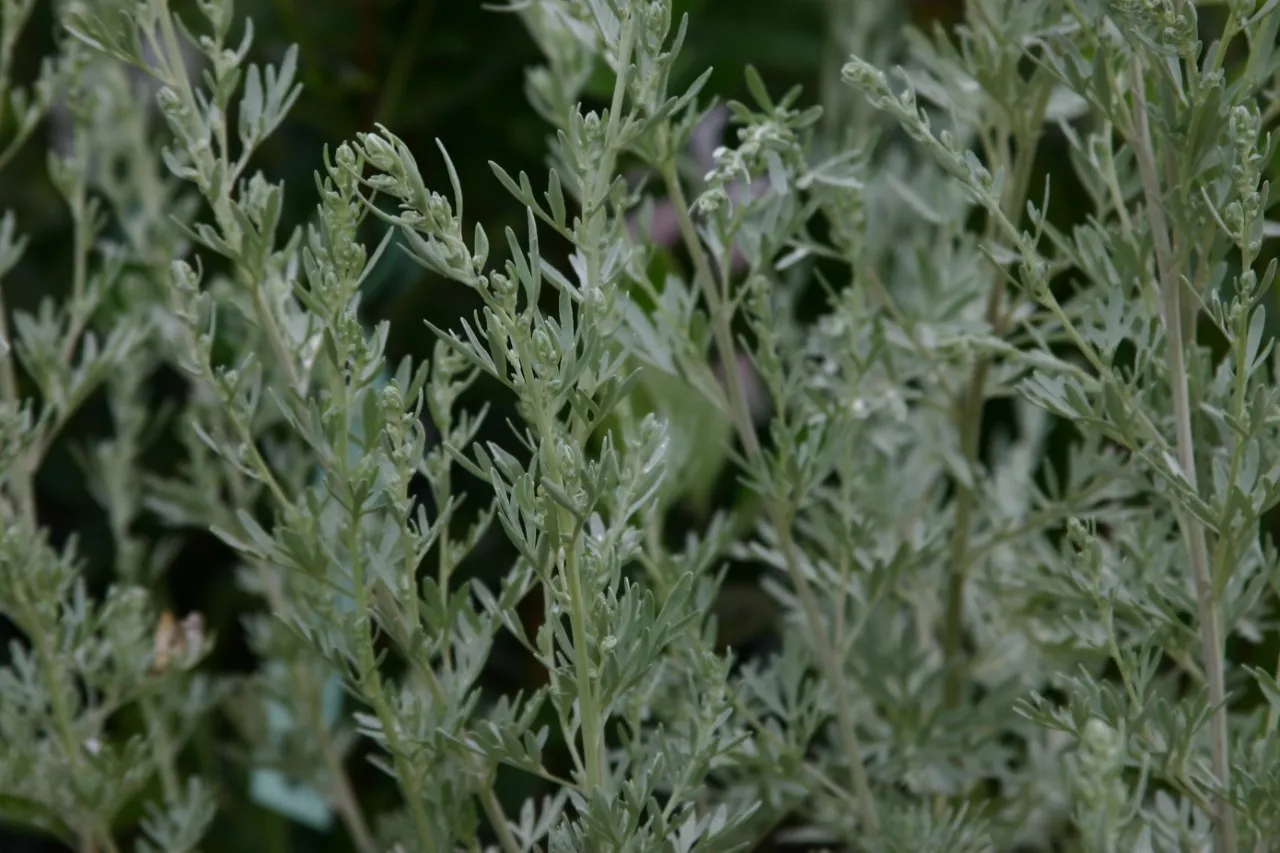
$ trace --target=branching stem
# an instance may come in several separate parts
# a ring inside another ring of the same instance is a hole
[[[854,792],[869,835],[878,839],[880,828],[875,798],[871,789],[847,687],[843,663],[832,639],[822,629],[821,608],[807,577],[792,530],[793,519],[777,499],[768,501],[768,516],[777,533],[781,552],[802,607],[812,642],[835,696],[837,725],[849,763]],[[677,213],[681,235],[691,254],[711,316],[714,339],[723,364],[731,416],[750,462],[757,465],[763,463],[763,453],[751,416],[740,373],[736,368],[736,349],[733,338],[730,310],[720,292],[704,247],[698,235],[673,161],[669,159],[662,170],[665,187]]]

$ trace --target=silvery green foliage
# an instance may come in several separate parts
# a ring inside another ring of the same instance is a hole
[[[199,0],[183,20],[162,0],[72,0],[58,4],[62,47],[29,95],[8,94],[8,57],[31,0],[3,0],[0,91],[20,142],[61,96],[72,133],[49,167],[76,224],[71,297],[0,329],[0,610],[27,638],[0,673],[0,810],[86,850],[115,849],[119,820],[144,797],[141,849],[194,850],[214,812],[211,781],[179,778],[175,757],[195,723],[223,699],[257,771],[280,770],[324,795],[359,851],[477,849],[483,822],[503,852],[747,850],[790,816],[788,839],[853,851],[971,851],[1063,847],[1081,850],[1266,850],[1278,835],[1280,687],[1273,672],[1224,670],[1226,637],[1257,638],[1277,592],[1276,553],[1256,533],[1280,494],[1273,372],[1262,301],[1276,270],[1253,271],[1269,229],[1263,168],[1272,156],[1277,5],[1233,0],[1222,43],[1200,45],[1195,5],[1171,0],[974,0],[958,37],[901,36],[892,1],[831,5],[831,53],[822,111],[745,74],[754,105],[728,104],[733,134],[699,175],[683,157],[711,99],[670,85],[685,30],[667,0],[531,0],[513,5],[546,58],[526,76],[528,97],[552,129],[546,175],[493,173],[525,211],[525,228],[494,238],[464,216],[464,194],[446,150],[416,153],[384,127],[328,151],[312,222],[278,235],[283,188],[250,169],[251,156],[298,98],[293,50],[265,69],[246,63],[253,32],[226,0]],[[155,594],[174,547],[133,533],[141,513],[216,534],[239,554],[242,586],[270,606],[245,626],[263,668],[245,683],[212,682],[195,671],[210,642],[195,615],[176,621]],[[113,531],[115,582],[101,602],[88,597],[74,547],[52,549],[35,513],[32,479],[54,438],[90,392],[107,388],[113,434],[79,454]],[[392,240],[425,268],[479,295],[481,310],[439,337],[429,364],[386,364],[387,326],[361,327],[360,286]],[[713,607],[728,556],[759,562],[782,613],[780,652],[737,668],[717,647]],[[162,364],[182,370],[192,386],[173,422],[187,453],[176,475],[136,477],[152,421],[143,383]],[[703,466],[733,465],[749,496],[672,550],[663,520]],[[1033,159],[1047,132],[1063,133],[1093,216],[1067,233],[1048,222]],[[691,269],[649,280],[645,190],[622,175],[625,159],[640,160],[675,212]],[[478,687],[498,632],[510,631],[549,674],[542,690],[493,702]],[[400,809],[371,816],[346,777],[345,753],[360,737],[404,797]],[[511,391],[522,415],[500,443],[475,441],[484,413],[461,406],[464,390],[484,374]],[[519,555],[494,589],[456,574],[487,529],[501,530]],[[504,814],[493,783],[503,766],[543,778],[555,793]],[[462,525],[453,475],[463,469],[490,487],[474,524]],[[984,405],[1011,401],[1018,429],[982,454]],[[1063,418],[1078,428],[1064,468],[1045,463],[1050,430]],[[607,109],[581,104],[597,62],[616,74]],[[560,776],[543,761],[551,719],[568,746],[571,770]],[[0,276],[24,250],[16,222],[0,219]],[[138,710],[147,740],[111,737],[112,715]],[[546,616],[530,636],[515,606],[538,587]],[[392,226],[378,247],[361,245],[356,226],[372,213]],[[1227,75],[1223,45],[1239,34],[1252,47],[1243,69]],[[816,321],[803,321],[796,304],[816,286],[831,295]],[[324,707],[335,678],[354,700],[335,724]],[[1266,701],[1254,711],[1233,704],[1234,694],[1256,685]],[[541,251],[550,234],[571,247],[564,266]],[[1226,346],[1197,344],[1196,323],[1209,324]],[[431,513],[409,491],[416,476],[431,490]],[[19,395],[19,364],[37,393]]]
[[[1273,366],[1263,299],[1276,270],[1254,271],[1265,232],[1268,187],[1260,171],[1273,152],[1263,116],[1275,96],[1275,4],[1229,3],[1221,39],[1201,44],[1195,3],[1133,2],[975,3],[974,25],[957,45],[930,60],[935,72],[894,86],[883,72],[857,58],[845,67],[845,78],[902,127],[986,218],[986,273],[995,279],[983,330],[994,388],[1075,423],[1086,437],[1057,490],[1066,496],[1093,493],[1096,507],[1072,506],[1062,546],[1041,556],[1003,542],[969,567],[984,571],[965,590],[970,621],[991,620],[990,650],[1016,642],[1050,658],[1061,673],[1019,705],[1025,718],[1080,743],[1067,771],[1077,820],[1087,849],[1219,849],[1268,849],[1280,830],[1267,803],[1276,795],[1275,674],[1224,671],[1225,643],[1229,637],[1256,638],[1278,576],[1274,547],[1259,541],[1258,520],[1278,499]],[[1089,221],[1064,234],[1045,220],[1046,192],[1028,186],[1021,163],[1030,142],[1051,121],[1067,136],[1076,173],[1095,205]],[[1255,712],[1234,711],[1232,699],[1254,681],[1269,700]],[[1247,63],[1229,75],[1224,71],[1226,45],[1238,36],[1249,46]],[[972,472],[973,483],[1002,504],[1000,472]],[[1226,344],[1217,353],[1196,339],[1197,323],[1208,323]],[[980,138],[985,162],[965,150],[962,133]],[[1104,508],[1109,535],[1101,536],[1090,518]],[[1066,703],[1047,699],[1048,686],[1064,692]],[[1105,664],[1119,672],[1119,681],[1101,678]]]
[[[144,503],[135,474],[136,456],[150,439],[143,382],[159,361],[148,343],[160,294],[157,274],[186,241],[170,222],[190,208],[164,190],[159,164],[150,152],[152,127],[123,69],[68,40],[57,59],[47,62],[33,90],[10,89],[9,61],[33,3],[5,2],[0,47],[0,99],[16,124],[0,159],[6,162],[59,99],[68,121],[65,144],[48,155],[48,175],[74,220],[70,293],[62,305],[46,299],[34,314],[18,312],[0,328],[0,446],[4,447],[0,491],[0,610],[30,642],[9,648],[9,664],[0,671],[5,713],[0,716],[0,790],[7,818],[33,825],[82,849],[114,849],[114,823],[143,796],[153,801],[143,835],[170,850],[193,849],[213,815],[212,790],[178,775],[176,757],[193,729],[217,703],[221,688],[194,670],[210,645],[198,615],[176,621],[148,591],[175,554],[171,541],[140,541],[130,530]],[[33,479],[51,445],[88,396],[103,388],[109,393],[112,437],[79,450],[93,494],[107,508],[118,580],[100,601],[89,597],[74,540],[56,548],[35,516]],[[0,224],[0,271],[12,270],[26,246],[11,213]],[[118,717],[139,714],[143,727],[126,739],[110,735]],[[36,392],[20,397],[19,364]]]

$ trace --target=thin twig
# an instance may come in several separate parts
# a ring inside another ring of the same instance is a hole
[[[1173,400],[1178,464],[1192,491],[1198,490],[1191,417],[1189,383],[1185,361],[1181,300],[1181,283],[1175,264],[1150,135],[1142,69],[1136,56],[1131,63],[1136,108],[1130,138],[1138,167],[1147,212],[1153,236],[1166,333],[1168,369]],[[1203,524],[1189,512],[1180,511],[1179,519],[1194,571],[1205,671],[1213,713],[1210,723],[1212,767],[1223,792],[1216,799],[1215,831],[1219,853],[1233,853],[1238,848],[1235,816],[1226,794],[1230,787],[1229,737],[1223,664],[1223,640],[1220,608],[1214,598],[1206,534]]]
[[[952,709],[960,703],[965,671],[960,662],[964,623],[964,593],[974,560],[971,548],[977,499],[976,485],[960,483],[958,487],[948,578],[947,601],[943,627],[944,656],[950,667],[944,686],[944,705]],[[1014,164],[1014,174],[1007,180],[1002,201],[1003,220],[992,216],[988,221],[988,238],[992,239],[1004,220],[1015,222],[1021,215],[1028,191],[1043,116],[1049,92],[1046,86],[1035,100],[1032,113],[1017,134],[1017,154],[1010,152],[1011,132],[1001,132],[999,147],[991,152]],[[975,478],[980,464],[982,423],[987,397],[987,385],[994,358],[989,354],[979,359],[973,368],[959,416],[961,451]],[[1006,277],[998,270],[988,296],[984,317],[994,337],[1004,338],[1013,312],[1006,309]]]

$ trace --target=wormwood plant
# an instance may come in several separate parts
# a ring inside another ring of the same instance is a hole
[[[1273,636],[1278,557],[1260,522],[1280,498],[1275,363],[1267,324],[1270,132],[1277,114],[1276,2],[1218,2],[1215,25],[1178,0],[972,0],[957,32],[901,36],[890,0],[828,6],[832,45],[819,109],[745,75],[755,105],[729,104],[734,134],[706,174],[690,174],[682,152],[712,101],[702,84],[671,88],[685,27],[668,0],[533,0],[512,5],[546,57],[527,77],[527,96],[552,129],[546,175],[493,173],[525,211],[526,228],[496,236],[470,220],[448,151],[415,151],[382,127],[326,151],[315,217],[293,233],[278,234],[284,188],[252,169],[253,154],[298,98],[293,50],[265,68],[247,62],[253,31],[226,0],[201,0],[182,18],[163,0],[55,2],[61,48],[31,86],[13,88],[10,58],[35,0],[1,0],[0,165],[60,106],[70,132],[48,155],[49,173],[74,221],[69,297],[0,324],[0,611],[21,633],[0,673],[0,813],[82,850],[196,850],[218,812],[217,780],[190,760],[189,740],[225,710],[235,722],[261,802],[322,826],[332,808],[356,850],[706,851],[751,849],[785,823],[790,841],[846,851],[1274,850],[1280,842],[1280,687],[1273,667],[1243,666],[1241,648]],[[212,642],[198,614],[170,614],[161,583],[185,530],[211,530],[238,553],[241,585],[268,605],[245,626],[261,669],[243,682],[201,671]],[[97,390],[110,401],[111,435],[80,453],[114,540],[114,579],[102,596],[89,594],[75,544],[50,541],[35,498],[35,476],[71,415]],[[386,363],[387,325],[361,326],[360,287],[392,241],[429,271],[479,296],[480,311],[438,337],[430,363]],[[756,563],[780,608],[778,653],[738,663],[718,646],[713,607],[729,564]],[[482,691],[481,673],[505,630],[546,669],[546,686],[518,697]],[[1038,157],[1049,136],[1064,141],[1089,213],[1078,221],[1055,221]],[[667,534],[670,511],[723,466],[743,492],[682,542]],[[690,263],[654,277],[647,233],[656,194],[675,215]],[[463,404],[482,374],[518,401],[503,441],[476,441],[485,412]],[[401,805],[376,814],[349,780],[355,742],[399,788]],[[493,586],[462,575],[462,562],[492,528],[519,554]],[[186,451],[179,473],[137,475],[154,424],[172,424]],[[146,383],[163,365],[183,371],[190,389],[169,421],[156,417]],[[532,776],[545,794],[512,806],[497,796],[498,772]],[[0,220],[0,277],[21,261],[20,223]],[[586,85],[604,67],[615,81],[608,106],[585,104]],[[362,246],[356,228],[370,214],[391,225],[381,245]],[[545,617],[531,633],[515,609],[536,588]],[[463,513],[460,472],[483,483],[483,505]],[[144,515],[165,521],[173,538],[138,534]],[[989,428],[996,403],[1016,413],[1012,431]]]

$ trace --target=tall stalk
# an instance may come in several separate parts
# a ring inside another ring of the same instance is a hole
[[[1147,114],[1144,78],[1139,60],[1135,57],[1130,64],[1136,104],[1131,135],[1153,239],[1166,337],[1166,361],[1173,401],[1177,461],[1192,491],[1198,491],[1188,374],[1186,365],[1180,276],[1176,265],[1156,167]],[[1205,676],[1213,709],[1210,725],[1210,744],[1213,770],[1224,793],[1230,788],[1229,739],[1224,672],[1224,646],[1221,608],[1215,598],[1204,524],[1190,513],[1183,511],[1178,516],[1194,572]],[[1225,793],[1216,799],[1215,830],[1218,853],[1233,853],[1237,848],[1237,832],[1234,813]]]

